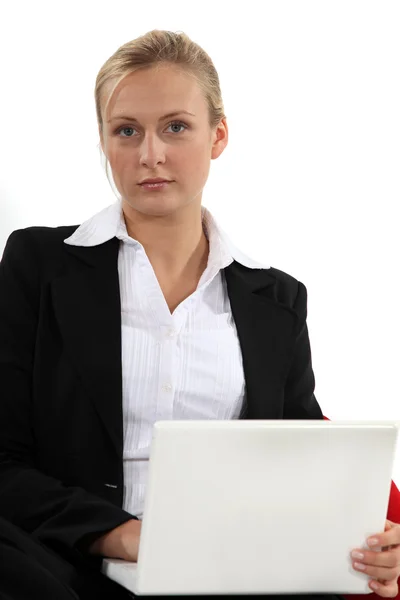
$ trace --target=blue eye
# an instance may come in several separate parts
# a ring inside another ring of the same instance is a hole
[[[169,127],[175,125],[177,125],[186,129],[189,127],[184,123],[180,121],[173,121],[167,126]],[[125,130],[130,129],[135,131],[135,128],[132,126],[121,126],[116,132],[118,135],[121,131]],[[123,137],[134,137],[132,136],[120,136]],[[178,132],[176,133],[180,133],[182,132]]]

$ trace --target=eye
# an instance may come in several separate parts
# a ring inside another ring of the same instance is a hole
[[[186,129],[189,127],[184,123],[180,121],[172,121],[168,126],[168,127],[175,126],[183,127]],[[126,130],[130,130],[128,129],[135,131],[135,128],[132,126],[123,126],[119,128],[118,128],[115,133],[119,134],[120,132]],[[130,136],[120,136],[123,137],[133,137],[132,135]],[[178,132],[176,133],[180,133],[182,132]]]

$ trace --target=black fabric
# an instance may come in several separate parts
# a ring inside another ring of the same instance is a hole
[[[30,600],[38,598],[49,600],[106,599],[125,600],[130,599],[135,596],[118,584],[109,579],[96,569],[82,566],[78,568],[44,545],[32,535],[25,532],[15,525],[0,517],[0,600]]]

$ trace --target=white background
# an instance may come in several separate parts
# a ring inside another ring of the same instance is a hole
[[[221,156],[211,163],[210,175],[203,193],[203,200],[236,245],[252,258],[287,272],[304,283],[308,291],[308,324],[316,384],[315,393],[324,414],[332,419],[400,419],[399,360],[400,315],[399,308],[400,286],[398,276],[399,245],[398,230],[400,134],[400,94],[399,71],[400,43],[400,4],[396,1],[319,0],[222,2],[143,2],[114,0],[110,2],[7,2],[0,11],[1,112],[0,117],[0,256],[11,230],[36,225],[77,225],[115,200],[101,163],[94,100],[94,81],[103,62],[123,44],[154,28],[185,32],[209,53],[219,74],[229,129],[229,144]],[[400,485],[400,448],[392,477]]]

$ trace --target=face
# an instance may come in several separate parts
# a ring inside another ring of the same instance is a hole
[[[173,212],[191,205],[198,207],[201,203],[202,191],[208,177],[211,160],[216,158],[222,153],[228,142],[228,130],[225,118],[212,130],[209,125],[207,103],[195,80],[181,70],[168,65],[139,71],[129,75],[118,85],[108,107],[107,115],[103,114],[104,124],[104,137],[100,134],[101,144],[110,164],[115,184],[122,198],[133,209],[144,214],[160,215]],[[171,181],[163,190],[148,190],[138,184],[143,179],[161,177]],[[180,112],[173,117],[163,118],[167,113]]]

